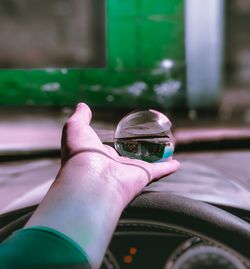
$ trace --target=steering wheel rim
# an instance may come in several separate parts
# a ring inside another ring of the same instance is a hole
[[[201,238],[210,241],[214,244],[227,250],[234,253],[238,258],[248,266],[250,265],[250,252],[250,224],[234,215],[221,209],[209,204],[177,195],[167,192],[145,192],[136,198],[124,211],[118,224],[117,230],[124,226],[124,222],[128,224],[145,223],[163,224],[177,231]],[[35,210],[36,206],[29,208],[28,212],[0,229],[0,242],[7,237],[14,231],[23,227]],[[2,218],[8,216],[11,212],[3,215]]]
[[[141,222],[152,223],[162,223],[180,232],[187,233],[193,236],[197,236],[208,241],[233,253],[241,259],[245,264],[250,265],[250,224],[234,215],[226,211],[209,204],[167,192],[146,192],[137,197],[123,212],[120,223],[128,222],[131,223]]]

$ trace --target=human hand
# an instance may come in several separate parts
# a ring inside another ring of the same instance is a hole
[[[174,172],[178,169],[179,165],[177,161],[171,160],[160,163],[148,163],[143,161],[121,157],[113,148],[103,144],[89,124],[92,116],[90,109],[86,104],[80,103],[77,107],[74,113],[67,122],[64,127],[62,135],[62,165],[57,177],[47,194],[29,221],[25,226],[44,226],[52,228],[66,235],[75,241],[87,254],[92,268],[99,268],[109,242],[122,211],[133,198],[142,191],[143,187],[153,180],[157,179]]]
[[[93,129],[89,126],[92,116],[90,108],[85,103],[79,103],[74,113],[67,122],[64,127],[62,137],[62,169],[69,161],[71,167],[75,170],[79,169],[80,166],[86,166],[89,172],[99,176],[100,177],[93,177],[97,188],[99,184],[100,187],[110,188],[122,198],[125,206],[150,182],[172,173],[178,169],[180,165],[178,161],[171,159],[167,161],[158,163],[148,163],[140,160],[132,159],[125,157],[119,156],[115,149],[109,146],[103,144]],[[95,181],[98,178],[98,182]]]

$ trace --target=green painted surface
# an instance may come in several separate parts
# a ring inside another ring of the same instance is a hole
[[[162,61],[163,59],[168,58],[175,60],[183,61],[184,57],[183,49],[183,45],[179,41],[183,31],[183,25],[180,24],[179,21],[170,21],[164,18],[159,21],[152,20],[146,19],[142,20],[140,24],[140,34],[141,38],[139,44],[139,53],[140,63],[142,67],[146,68],[150,68],[154,67]]]
[[[132,108],[136,107],[161,106],[165,108],[182,106],[185,98],[184,33],[184,1],[178,0],[173,1],[167,0],[107,0],[107,63],[106,68],[78,69],[55,69],[33,70],[0,70],[0,105],[73,105],[80,101],[86,101],[90,106],[127,107]],[[170,74],[163,66],[164,59],[170,59],[176,62],[176,66]]]

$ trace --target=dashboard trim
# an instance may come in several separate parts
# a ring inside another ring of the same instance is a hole
[[[250,268],[250,261],[229,247],[213,239],[203,235],[198,232],[176,225],[168,223],[161,222],[148,220],[147,219],[143,220],[137,219],[129,220],[131,219],[123,219],[119,221],[117,229],[119,230],[119,228],[131,227],[144,227],[157,229],[158,227],[171,231],[177,232],[190,237],[197,237],[201,239],[205,243],[210,244],[212,243],[213,245],[226,251],[237,257],[247,268]],[[126,231],[119,231],[120,236],[121,234],[122,233],[126,233]],[[118,235],[117,232],[115,232],[115,235]]]

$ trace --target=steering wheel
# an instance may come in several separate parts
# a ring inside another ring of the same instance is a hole
[[[249,262],[250,252],[250,224],[235,216],[223,210],[209,204],[170,193],[164,192],[147,192],[136,198],[124,212],[121,218],[121,222],[125,220],[131,223],[141,222],[150,223],[160,223],[179,231],[187,233],[191,235],[200,237],[213,243],[218,246],[234,252],[245,260]]]
[[[236,256],[247,266],[249,266],[250,246],[250,224],[234,215],[207,203],[202,202],[166,192],[147,192],[140,195],[125,209],[117,226],[117,230],[125,230],[136,226],[139,228],[144,226],[155,231],[158,229],[170,229],[206,240]],[[35,207],[31,207],[23,211],[22,216],[17,218],[13,221],[0,229],[1,241],[8,236],[14,231],[22,227],[27,221],[34,211]],[[2,215],[2,220],[7,219],[10,213]]]

